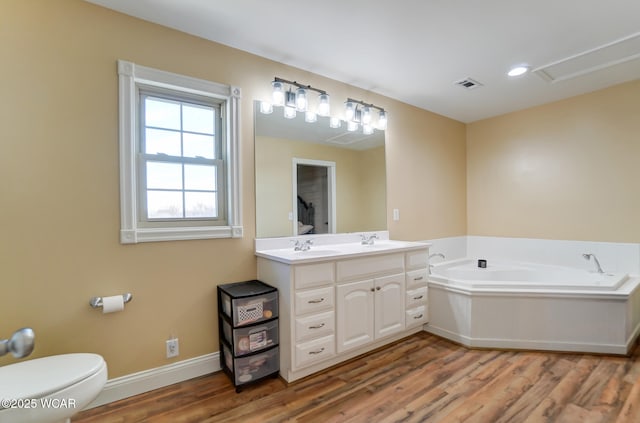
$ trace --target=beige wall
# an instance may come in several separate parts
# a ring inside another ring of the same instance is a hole
[[[294,158],[334,162],[336,166],[336,229],[338,233],[385,230],[387,226],[385,213],[386,209],[384,158],[384,146],[363,151],[352,150],[334,146],[267,137],[256,137],[255,147],[256,189],[257,231],[258,237],[293,236],[292,222],[288,220],[288,213],[292,211],[293,199],[292,164]]]
[[[2,83],[0,161],[1,234],[0,251],[0,336],[7,336],[21,326],[32,326],[36,332],[37,344],[33,357],[69,352],[94,351],[107,358],[110,378],[174,362],[164,358],[164,340],[173,334],[180,338],[180,360],[217,351],[215,285],[255,278],[256,262],[253,252],[255,229],[253,122],[253,99],[268,99],[273,75],[318,86],[331,93],[335,111],[348,96],[381,105],[389,111],[390,119],[387,135],[388,209],[401,208],[401,221],[388,223],[393,238],[415,240],[466,233],[465,154],[465,128],[462,124],[353,87],[76,0],[3,0],[0,16],[0,79]],[[244,92],[241,105],[242,194],[245,237],[241,239],[165,242],[120,245],[116,60],[123,59],[146,66],[241,87]],[[124,312],[104,315],[88,306],[89,297],[128,292],[135,296]],[[9,357],[1,357],[0,366],[15,361]]]
[[[480,235],[621,242],[640,242],[640,79],[607,89],[542,106],[470,124],[467,129],[467,201],[468,230],[470,235]]]

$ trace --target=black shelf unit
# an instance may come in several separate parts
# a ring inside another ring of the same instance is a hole
[[[270,377],[277,377],[279,372],[279,350],[278,293],[277,289],[257,280],[226,284],[217,286],[218,318],[220,349],[220,361],[222,369],[230,378],[236,388],[236,392],[240,392],[242,386]]]

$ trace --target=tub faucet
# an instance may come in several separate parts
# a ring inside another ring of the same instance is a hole
[[[446,259],[445,255],[442,253],[434,253],[429,255],[429,259],[433,258],[434,257],[441,257],[442,259]]]
[[[295,240],[294,247],[294,251],[308,251],[313,243],[313,239],[308,239],[304,241],[299,240]]]
[[[365,234],[361,234],[361,245],[374,245],[374,241],[375,239],[379,239],[378,235],[374,233],[368,236]]]
[[[595,254],[591,253],[585,253],[581,255],[585,258],[583,259],[590,260],[592,257],[597,267],[597,272],[600,273],[604,273],[604,272]]]

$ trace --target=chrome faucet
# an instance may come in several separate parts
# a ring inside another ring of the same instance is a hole
[[[313,243],[313,239],[306,239],[305,241],[297,240],[291,242],[295,242],[294,245],[294,251],[308,251]]]
[[[604,273],[604,272],[595,254],[591,253],[585,253],[581,255],[585,258],[583,259],[590,260],[592,257],[597,267],[597,272],[600,273]]]
[[[375,239],[379,239],[378,235],[374,233],[368,236],[365,234],[361,234],[361,245],[374,245],[374,241]]]
[[[434,253],[429,255],[429,259],[436,257],[441,257],[442,259],[446,259],[445,255],[442,253]]]
[[[31,328],[23,328],[18,330],[12,335],[10,339],[4,339],[0,340],[0,356],[4,355],[11,352],[14,357],[21,358],[28,356],[33,351],[34,347],[35,333]]]

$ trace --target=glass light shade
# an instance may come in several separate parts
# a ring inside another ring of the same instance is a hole
[[[273,105],[270,103],[265,101],[261,101],[260,106],[260,112],[264,114],[271,114],[273,111]]]
[[[302,88],[299,88],[296,92],[296,109],[299,111],[303,112],[307,110],[307,99],[306,90]]]
[[[363,127],[363,133],[367,135],[373,134],[374,130],[373,126],[369,124],[364,124]]]
[[[380,111],[378,121],[378,129],[382,130],[386,130],[387,126],[387,112],[383,110],[384,111]]]
[[[296,117],[296,110],[294,107],[286,106],[284,108],[284,117],[288,119],[292,119]]]
[[[352,121],[348,121],[347,124],[347,130],[351,132],[355,131],[358,129],[359,125],[357,122]]]
[[[330,114],[330,98],[328,94],[320,94],[318,98],[318,115],[325,117],[328,117]]]
[[[342,123],[341,119],[335,117],[331,117],[330,120],[330,127],[333,128],[340,128],[342,124]]]
[[[365,106],[362,110],[361,121],[363,125],[369,125],[371,122],[371,110],[369,106]]]
[[[273,90],[272,94],[273,104],[280,106],[284,105],[285,97],[285,95],[284,86],[282,82],[274,81],[272,82]]]
[[[352,121],[355,116],[355,103],[349,101],[345,103],[345,117],[347,121]]]
[[[317,116],[315,112],[310,111],[306,111],[305,114],[305,121],[309,123],[312,123],[317,121]]]

